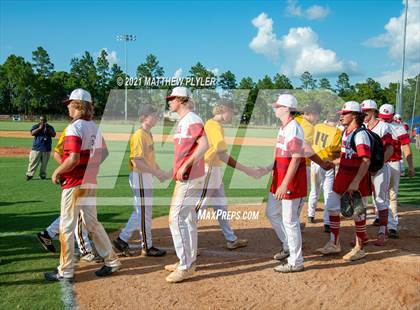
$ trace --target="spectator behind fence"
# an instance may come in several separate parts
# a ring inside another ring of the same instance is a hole
[[[26,177],[27,181],[31,180],[33,177],[37,167],[41,162],[40,171],[40,178],[45,180],[47,166],[50,156],[52,144],[52,137],[55,137],[56,135],[55,129],[47,123],[47,118],[44,116],[40,116],[40,123],[33,125],[31,129],[31,134],[34,138],[31,151],[29,155],[29,161],[28,168],[26,173]]]

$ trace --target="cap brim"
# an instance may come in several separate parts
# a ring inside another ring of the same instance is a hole
[[[70,99],[65,99],[67,100],[63,100],[63,103],[67,105],[73,100]]]
[[[382,114],[377,115],[381,118],[386,119],[392,119],[393,117],[392,113],[391,115],[383,114]]]
[[[338,114],[342,114],[344,113],[353,112],[360,113],[360,111],[345,110],[340,110],[336,113]]]
[[[177,97],[175,96],[167,96],[166,99],[166,101],[171,101]]]

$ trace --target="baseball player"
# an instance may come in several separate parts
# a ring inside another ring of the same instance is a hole
[[[281,94],[273,105],[276,117],[280,119],[281,125],[278,134],[275,155],[275,161],[273,166],[266,167],[271,168],[273,173],[271,186],[266,209],[266,214],[283,246],[281,252],[276,254],[274,258],[283,262],[278,266],[273,270],[283,273],[304,271],[302,249],[302,239],[299,218],[299,208],[303,199],[307,193],[307,186],[304,139],[304,133],[302,128],[294,118],[293,115],[297,108],[297,100],[293,95],[287,94]]]
[[[75,236],[78,246],[80,253],[80,260],[88,262],[97,261],[101,261],[102,259],[94,254],[89,238],[87,229],[85,225],[82,220],[81,213],[79,213],[78,222],[75,231]],[[55,253],[55,248],[53,242],[53,238],[59,234],[59,229],[60,217],[57,217],[44,231],[37,234],[37,237],[44,249],[50,252]],[[66,129],[66,127],[61,134],[56,146],[55,145],[53,158],[59,164],[61,164],[61,160],[64,152],[63,146]]]
[[[220,166],[224,163],[249,175],[255,177],[259,176],[259,171],[245,166],[234,160],[231,156],[227,154],[228,147],[224,139],[224,132],[222,124],[231,122],[233,115],[233,103],[225,101],[213,107],[213,113],[214,117],[206,122],[204,128],[208,140],[209,148],[205,154],[205,175],[204,188],[199,202],[196,207],[196,212],[198,212],[198,217],[209,204],[213,207],[215,211],[220,209],[222,216],[218,216],[218,220],[224,236],[227,242],[227,248],[231,250],[246,246],[249,241],[245,239],[239,239],[235,234],[231,228],[229,220],[223,215],[227,213],[227,201],[224,190],[223,179]]]
[[[130,186],[134,195],[133,204],[134,209],[126,225],[119,235],[117,239],[112,242],[114,246],[119,252],[127,253],[129,247],[128,242],[134,231],[138,230],[140,233],[140,238],[142,242],[142,255],[158,257],[165,255],[166,251],[154,247],[152,243],[152,234],[151,230],[152,220],[152,216],[153,176],[162,181],[170,177],[170,174],[162,171],[156,162],[153,137],[150,131],[156,124],[159,119],[158,110],[153,106],[148,104],[141,107],[139,114],[140,124],[140,128],[130,137],[130,149],[129,170],[130,170],[129,181]]]
[[[324,255],[340,253],[341,249],[339,237],[340,225],[340,198],[346,192],[351,193],[358,190],[362,196],[363,204],[366,208],[367,198],[371,194],[370,179],[368,171],[371,153],[369,137],[367,131],[359,131],[354,137],[356,151],[351,147],[350,142],[356,129],[363,125],[364,116],[358,103],[354,101],[350,101],[345,103],[343,108],[340,112],[341,115],[340,120],[342,125],[346,127],[342,137],[341,155],[340,156],[338,172],[334,180],[333,190],[328,197],[326,207],[329,212],[330,230],[331,230],[330,241],[323,247],[316,250]],[[363,241],[366,237],[366,215],[354,215],[356,230],[356,243],[353,249],[343,257],[344,260],[351,261],[362,259],[366,255],[363,249]]]
[[[393,118],[394,122],[399,124],[403,125],[404,129],[409,133],[409,125],[403,121],[401,115],[397,113],[395,113]],[[400,166],[401,176],[405,176],[405,168],[404,161],[402,158],[400,161]]]
[[[378,215],[377,220],[379,228],[378,237],[374,245],[381,246],[385,245],[388,221],[389,198],[388,193],[390,173],[388,165],[384,164],[382,168],[374,174],[371,174],[371,182],[373,186],[373,203]],[[392,130],[389,124],[377,118],[378,114],[378,111],[376,102],[368,99],[363,101],[361,104],[362,111],[366,114],[365,119],[365,127],[378,135],[382,140],[384,147],[384,163],[388,162],[389,158],[393,154],[392,137]]]
[[[326,122],[318,124],[314,126],[313,142],[312,147],[315,153],[324,161],[331,161],[339,156],[341,148],[341,138],[342,132],[337,128],[338,114],[333,112],[328,114]],[[329,215],[328,211],[325,207],[330,192],[332,191],[335,174],[335,169],[326,170],[316,163],[311,161],[310,178],[311,189],[308,199],[308,222],[313,224],[315,217],[315,212],[321,189],[323,190],[324,202],[323,223],[324,221],[324,231],[330,233],[329,219]]]
[[[390,172],[389,197],[390,205],[388,220],[388,238],[398,238],[398,217],[397,210],[398,202],[397,198],[401,172],[400,167],[400,161],[402,158],[402,150],[403,152],[408,164],[408,176],[414,176],[415,174],[409,136],[403,125],[392,121],[394,110],[393,106],[389,104],[383,104],[379,110],[379,117],[390,125],[392,130],[393,148],[394,148],[393,153],[386,164],[389,166]]]
[[[106,146],[101,134],[92,118],[93,114],[93,107],[90,93],[82,89],[76,89],[71,93],[70,97],[66,102],[72,123],[67,127],[64,140],[64,151],[61,164],[52,174],[52,183],[62,185],[60,224],[60,241],[61,245],[60,264],[56,271],[44,273],[46,281],[68,281],[73,279],[74,269],[73,263],[74,245],[74,232],[79,214],[81,211],[83,221],[87,226],[99,255],[104,259],[104,266],[94,273],[99,277],[110,275],[119,269],[121,264],[113,250],[111,242],[102,225],[97,219],[96,204],[96,178],[100,165],[108,154]]]
[[[169,224],[176,252],[179,262],[165,266],[165,270],[172,272],[166,277],[166,281],[172,283],[180,282],[192,276],[195,271],[195,264],[197,252],[197,221],[195,208],[198,202],[201,193],[203,189],[204,173],[204,160],[203,156],[208,148],[208,143],[205,135],[203,122],[199,116],[193,112],[193,104],[190,91],[184,87],[175,87],[167,98],[170,103],[170,110],[177,113],[180,118],[177,124],[176,131],[174,135],[174,162],[173,177],[176,183],[171,203],[169,217]]]

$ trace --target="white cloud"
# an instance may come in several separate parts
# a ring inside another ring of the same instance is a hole
[[[392,82],[400,82],[401,78],[401,70],[396,70],[394,71],[386,71],[384,72],[380,75],[373,78],[376,81],[380,82],[383,86],[387,86]],[[405,68],[405,72],[404,79],[412,78],[416,76],[416,75],[420,73],[420,62],[413,64],[409,65]]]
[[[345,62],[338,58],[337,54],[332,50],[321,47],[319,41],[318,35],[309,27],[290,28],[288,34],[278,39],[272,28],[273,20],[268,17],[266,13],[262,13],[252,21],[253,25],[258,28],[258,33],[252,40],[249,46],[254,52],[262,54],[273,61],[277,61],[282,54],[282,70],[285,74],[293,76],[298,76],[307,70],[314,75],[330,75],[345,71],[350,73],[357,71],[357,63],[353,61]]]
[[[117,52],[116,51],[112,51],[110,52],[107,48],[103,48],[99,50],[99,52],[93,54],[96,59],[101,53],[103,49],[107,53],[107,57],[106,58],[111,66],[119,62],[119,60],[117,56]]]
[[[277,61],[279,56],[279,51],[280,43],[273,31],[273,20],[265,13],[261,13],[260,15],[252,20],[252,24],[258,29],[257,35],[253,38],[249,45],[250,48],[255,52],[263,55],[269,58],[273,61]]]
[[[394,59],[399,59],[402,57],[403,37],[403,30],[405,15],[405,8],[399,17],[392,17],[384,27],[386,32],[369,39],[365,43],[365,45],[376,48],[381,47],[387,47],[389,55]],[[420,0],[410,0],[408,5],[407,20],[406,43],[406,60],[409,61],[420,62]]]
[[[220,72],[219,68],[215,68],[210,70],[215,76],[218,76]]]
[[[327,7],[323,7],[319,5],[314,5],[306,9],[304,9],[299,5],[297,0],[288,0],[288,4],[286,8],[286,12],[289,16],[293,16],[302,17],[311,20],[321,20],[328,16],[331,10]]]
[[[178,68],[175,72],[173,76],[173,77],[177,78],[181,78],[182,76],[183,70],[182,68]]]

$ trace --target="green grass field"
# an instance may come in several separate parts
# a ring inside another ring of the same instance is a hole
[[[62,309],[59,284],[47,283],[43,280],[43,272],[53,270],[58,262],[58,254],[51,254],[45,253],[36,240],[35,234],[45,228],[58,216],[59,210],[60,188],[52,184],[50,180],[41,180],[36,176],[34,180],[27,182],[25,178],[27,158],[0,158],[0,186],[1,190],[0,197],[0,262],[1,309],[21,308],[26,309]],[[236,199],[244,196],[247,202],[257,201],[267,196],[269,180],[267,177],[257,181],[233,170],[229,167],[224,176],[226,191],[230,203],[241,202]],[[118,149],[122,160],[106,159],[117,164],[119,168],[115,189],[102,189],[98,191],[98,197],[132,197],[127,178],[128,174],[126,144],[119,142],[110,142],[109,147]],[[120,229],[126,222],[132,210],[131,204],[124,205],[98,205],[98,217],[109,232]],[[242,163],[253,166],[258,158],[258,164],[265,165],[270,163],[274,151],[269,147],[243,147],[235,146],[231,151]],[[414,178],[402,178],[400,190],[400,200],[402,204],[420,205],[420,199],[418,193],[420,186],[420,175]],[[156,143],[157,160],[163,168],[167,169],[171,167],[172,150],[170,144],[161,145]],[[6,138],[0,138],[0,146],[23,146],[30,147],[32,139]],[[167,182],[162,184],[158,184],[154,195],[169,199],[172,192],[173,183]],[[154,217],[168,214],[168,205],[154,207],[153,212]],[[420,152],[415,150],[415,164],[418,174],[420,174]],[[56,165],[52,160],[49,165],[48,174],[51,174]],[[103,176],[103,180],[110,177]]]

